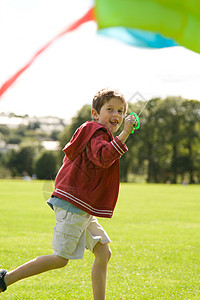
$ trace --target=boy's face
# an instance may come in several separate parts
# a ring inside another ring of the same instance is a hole
[[[122,123],[125,112],[125,110],[124,103],[118,98],[112,97],[111,99],[102,106],[99,113],[94,109],[92,109],[92,115],[94,120],[104,126],[113,133],[115,133],[121,125]]]

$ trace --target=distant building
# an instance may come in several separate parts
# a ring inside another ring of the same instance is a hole
[[[6,142],[2,140],[0,140],[0,152],[4,153],[4,154],[8,152],[8,150],[16,150],[20,147],[19,146],[18,144],[6,144]]]
[[[32,128],[38,131],[40,131],[51,132],[56,130],[57,131],[62,131],[64,127],[65,127],[69,124],[66,120],[55,117],[50,116],[38,117],[33,116],[33,117],[27,115],[23,116],[15,116],[14,114],[10,113],[0,113],[0,127],[1,125],[5,125],[11,128],[16,128],[20,125],[28,126],[30,130]],[[37,124],[37,126],[34,125]]]
[[[59,150],[59,145],[60,145],[58,141],[42,141],[42,146],[48,151],[55,151]]]

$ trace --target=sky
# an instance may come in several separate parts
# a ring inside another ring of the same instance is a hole
[[[100,89],[106,87],[117,88],[126,95],[127,100],[134,95],[132,101],[138,101],[140,96],[147,100],[153,97],[182,96],[183,98],[200,100],[200,91],[199,87],[200,77],[200,55],[182,47],[173,47],[161,49],[152,49],[132,47],[120,42],[97,33],[97,25],[93,22],[88,22],[76,30],[64,36],[58,40],[37,58],[30,68],[23,73],[14,84],[0,99],[0,112],[13,112],[18,115],[43,116],[57,116],[68,120],[76,114],[77,110],[81,109],[84,104],[91,104],[94,94]],[[0,0],[0,86],[11,76],[28,62],[35,53],[51,39],[84,14],[94,3],[90,0],[4,0]]]

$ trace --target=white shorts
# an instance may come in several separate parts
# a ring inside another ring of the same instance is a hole
[[[61,208],[54,206],[55,216],[56,220],[56,224],[54,228],[53,241],[53,246],[54,254],[67,259],[79,259],[83,258],[85,249],[86,248],[92,252],[98,241],[102,244],[106,244],[111,242],[109,237],[101,225],[100,225],[95,217],[87,213],[81,214],[77,214],[69,212]]]

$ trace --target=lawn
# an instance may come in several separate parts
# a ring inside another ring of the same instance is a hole
[[[109,234],[112,240],[111,246],[112,252],[112,257],[109,265],[107,287],[107,300],[131,299],[146,300],[200,299],[200,186],[196,186],[140,184],[125,184],[121,184],[119,200],[112,220],[101,219],[100,222]],[[51,187],[52,182],[34,181],[28,182],[17,180],[0,180],[0,205],[1,209],[0,246],[0,267],[10,270],[35,257],[46,254],[51,254],[52,235],[55,222],[53,213],[45,203],[48,192]],[[19,282],[9,287],[5,293],[0,294],[0,299],[13,300],[27,300],[31,299],[38,300],[59,300],[63,299],[72,300],[92,300],[92,291],[90,279],[90,272],[93,256],[90,252],[86,250],[84,260],[72,261],[65,268],[48,272]]]

